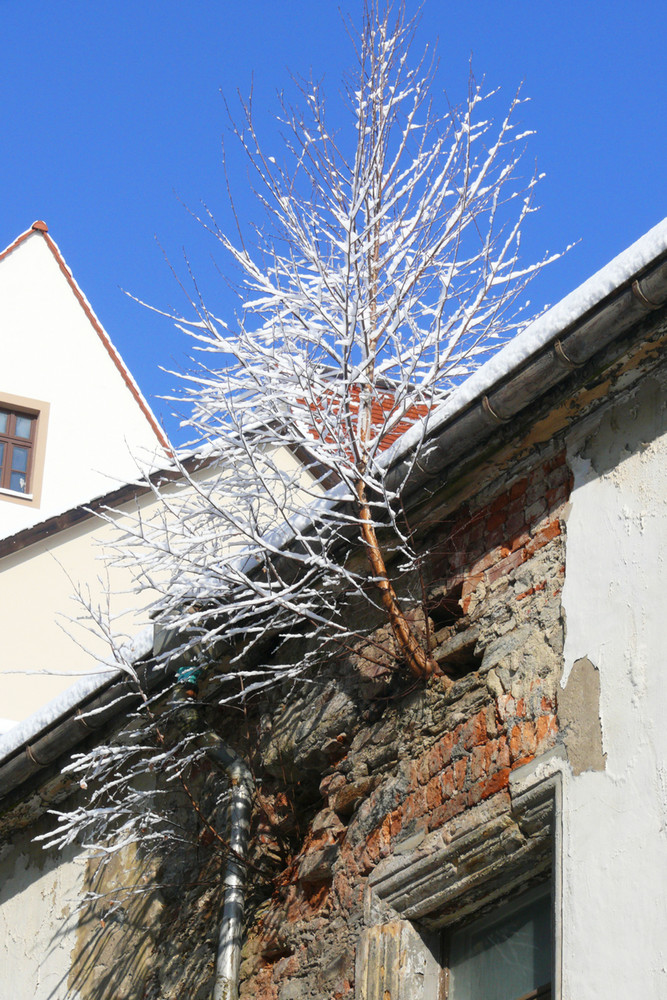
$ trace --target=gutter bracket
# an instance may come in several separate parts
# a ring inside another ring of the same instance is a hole
[[[504,424],[509,422],[512,418],[511,416],[507,417],[503,417],[494,410],[487,395],[484,395],[482,399],[482,407],[484,411],[491,419],[495,424]]]
[[[569,370],[575,370],[582,367],[587,362],[576,362],[573,360],[566,354],[561,341],[557,339],[554,344],[554,352],[558,360]]]
[[[664,303],[660,304],[654,302],[645,295],[640,285],[639,278],[632,282],[631,290],[635,297],[644,308],[650,311],[655,311],[661,309]]]

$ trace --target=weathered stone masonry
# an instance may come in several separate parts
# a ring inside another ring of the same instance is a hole
[[[364,989],[366,954],[368,929],[402,915],[422,933],[458,920],[499,888],[508,891],[548,874],[550,859],[541,827],[517,819],[509,787],[516,770],[561,742],[555,702],[562,667],[563,629],[560,595],[564,577],[564,541],[571,477],[561,440],[527,447],[495,466],[496,478],[480,491],[476,480],[463,503],[445,495],[448,488],[434,488],[416,511],[434,657],[455,682],[440,677],[418,682],[396,663],[387,626],[376,629],[372,661],[362,655],[335,659],[307,682],[249,703],[247,717],[210,708],[209,721],[249,759],[257,779],[246,932],[241,971],[241,997],[262,1000],[360,1000],[383,993]],[[179,807],[195,847],[167,850],[162,868],[147,873],[129,856],[119,884],[149,878],[161,888],[125,905],[109,921],[104,905],[82,915],[69,985],[81,1000],[98,1000],[111,994],[119,1000],[208,1000],[223,893],[224,856],[186,800]],[[189,777],[204,813],[213,817],[220,789],[220,777],[205,768]],[[396,888],[396,873],[406,862],[413,865],[421,880],[419,890]],[[57,773],[41,788],[48,804],[67,794],[64,780]],[[29,819],[32,798],[7,820]],[[423,624],[418,587],[413,587],[414,617]],[[426,906],[423,885],[433,888]],[[415,583],[402,581],[404,594]]]
[[[276,891],[251,919],[242,968],[242,996],[273,1000],[355,997],[355,953],[368,910],[368,885],[391,859],[412,852],[417,857],[435,843],[452,843],[479,823],[500,823],[510,872],[512,852],[528,849],[510,815],[509,781],[512,771],[548,750],[557,741],[556,690],[560,675],[563,637],[560,602],[564,571],[563,535],[571,478],[563,450],[550,450],[540,461],[430,528],[423,543],[429,551],[429,590],[435,658],[457,678],[452,686],[436,677],[426,687],[397,679],[376,696],[349,663],[323,681],[318,696],[298,695],[282,713],[267,721],[261,757],[269,768],[279,760],[283,773],[308,775],[324,757],[334,758],[320,779],[320,804],[302,844],[279,879]],[[456,891],[432,924],[439,927],[461,910]],[[485,864],[488,858],[461,859],[453,882]]]

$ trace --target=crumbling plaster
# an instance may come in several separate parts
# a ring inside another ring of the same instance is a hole
[[[664,680],[664,553],[667,540],[667,448],[666,377],[647,378],[639,388],[574,434],[569,443],[569,462],[574,474],[566,544],[566,578],[563,594],[566,628],[562,687],[569,686],[584,657],[599,671],[599,704],[604,770],[588,769],[570,779],[564,798],[563,831],[563,1000],[582,1000],[595,996],[667,996],[667,951],[662,873],[667,845],[665,799],[667,787]]]

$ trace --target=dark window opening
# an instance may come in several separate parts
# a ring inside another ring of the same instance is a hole
[[[551,1000],[552,992],[553,939],[551,893],[548,885],[527,892],[448,933],[446,943],[448,978],[447,1000]]]
[[[477,628],[456,634],[444,642],[435,652],[435,658],[443,671],[451,678],[458,679],[479,669],[483,658],[483,651],[479,652],[477,646],[479,630]]]

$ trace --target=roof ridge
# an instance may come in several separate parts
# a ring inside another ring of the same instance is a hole
[[[36,220],[29,229],[22,233],[6,248],[0,254],[0,262],[8,256],[31,236],[36,233],[42,236],[85,315],[101,341],[124,382],[155,433],[158,441],[169,455],[171,449],[167,438],[135,380],[112,341],[94,312],[89,302],[76,281],[59,248],[49,233],[47,224],[41,220]]]

